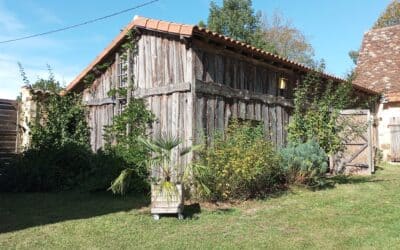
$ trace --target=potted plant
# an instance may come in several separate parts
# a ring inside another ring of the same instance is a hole
[[[187,166],[181,165],[177,163],[173,159],[173,155],[180,155],[181,157],[189,153],[194,147],[183,148],[179,148],[181,141],[176,137],[165,134],[164,135],[154,140],[150,140],[142,138],[138,138],[139,143],[140,142],[147,148],[151,155],[150,159],[147,162],[151,175],[150,181],[151,183],[151,212],[156,220],[160,219],[160,214],[178,214],[178,219],[183,219],[183,213],[184,201],[183,197],[184,189],[184,179],[187,171]],[[124,194],[128,188],[129,184],[129,180],[134,171],[132,168],[127,168],[113,181],[109,189],[114,193]]]
[[[153,140],[139,139],[149,150],[152,154],[152,158],[148,161],[148,165],[152,172],[151,181],[151,211],[153,218],[157,220],[160,218],[160,214],[178,214],[178,219],[183,219],[184,197],[183,198],[184,184],[184,179],[186,171],[186,166],[176,163],[173,159],[173,155],[180,155],[181,157],[189,153],[192,149],[191,147],[182,149],[177,147],[182,143],[178,138],[173,136],[165,134],[159,138]]]

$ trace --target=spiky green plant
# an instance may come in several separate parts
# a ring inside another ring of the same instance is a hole
[[[141,143],[151,152],[152,156],[147,162],[147,165],[150,171],[154,173],[151,179],[152,182],[161,186],[161,190],[170,190],[172,186],[176,186],[172,184],[180,184],[182,183],[187,172],[187,166],[174,163],[172,159],[175,152],[181,156],[185,155],[192,151],[195,147],[187,147],[180,149],[178,147],[182,142],[178,137],[167,134],[163,134],[162,136],[153,140],[149,140],[141,137],[137,140]],[[114,193],[120,194],[124,194],[129,184],[129,178],[133,171],[132,169],[125,169],[112,183],[109,189]]]

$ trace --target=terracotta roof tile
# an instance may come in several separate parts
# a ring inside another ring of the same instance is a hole
[[[164,31],[168,31],[169,29],[170,22],[162,21],[160,21],[158,25],[158,28],[157,29]]]
[[[234,46],[240,46],[244,49],[248,50],[249,53],[257,53],[263,56],[285,64],[294,68],[306,71],[313,71],[313,69],[296,62],[287,59],[255,47],[241,41],[236,40],[218,33],[211,31],[201,27],[176,23],[157,20],[136,16],[132,22],[128,24],[125,28],[98,57],[69,84],[67,88],[67,91],[74,89],[85,76],[99,63],[117,46],[122,42],[129,30],[135,27],[174,34],[178,35],[191,36],[195,33],[202,36],[206,36]],[[322,74],[326,77],[338,81],[343,81],[343,79],[327,74]],[[363,91],[374,93],[376,92],[355,85],[355,87]]]
[[[364,34],[364,38],[360,52],[356,69],[356,75],[355,84],[380,92],[385,92],[387,93],[400,91],[400,25],[396,25],[394,26],[372,30]]]
[[[138,18],[134,19],[134,21],[135,25],[139,26],[146,27],[147,23],[149,19],[147,18]]]
[[[158,29],[158,25],[160,21],[158,20],[149,19],[146,25],[146,28],[156,30]]]
[[[173,33],[180,34],[181,25],[174,23],[170,23],[170,25],[168,31],[168,32]]]
[[[187,25],[182,25],[181,27],[180,34],[182,35],[191,36],[193,31],[193,26]]]

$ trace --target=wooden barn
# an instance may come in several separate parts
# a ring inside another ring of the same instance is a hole
[[[94,151],[104,145],[103,132],[104,126],[110,124],[113,117],[121,111],[126,100],[122,98],[110,98],[107,93],[112,89],[133,85],[128,94],[146,99],[150,109],[158,119],[152,126],[152,134],[170,133],[180,137],[184,142],[184,147],[198,142],[203,135],[209,136],[217,129],[224,129],[232,118],[263,122],[270,140],[280,147],[286,143],[286,128],[291,116],[293,89],[301,80],[304,75],[312,69],[244,43],[196,26],[179,24],[140,17],[136,17],[89,66],[68,85],[67,91],[83,92],[83,98],[89,110],[88,118],[91,129],[91,144]],[[131,30],[134,30],[137,47],[136,51],[123,52]],[[356,90],[362,94],[370,94],[368,90],[355,85]],[[341,79],[325,74],[325,78],[340,83]],[[182,159],[183,163],[190,159]]]

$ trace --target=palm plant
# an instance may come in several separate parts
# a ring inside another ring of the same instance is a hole
[[[151,152],[152,156],[147,162],[149,170],[153,172],[151,179],[152,184],[160,185],[161,190],[172,190],[175,186],[175,184],[182,184],[186,175],[187,166],[178,164],[173,161],[173,155],[176,154],[183,156],[193,150],[193,147],[187,147],[179,150],[178,147],[182,142],[179,138],[168,134],[163,134],[162,136],[153,140],[149,140],[141,137],[137,139]],[[109,189],[114,193],[124,194],[128,186],[130,177],[133,172],[133,169],[126,168],[112,183]]]

